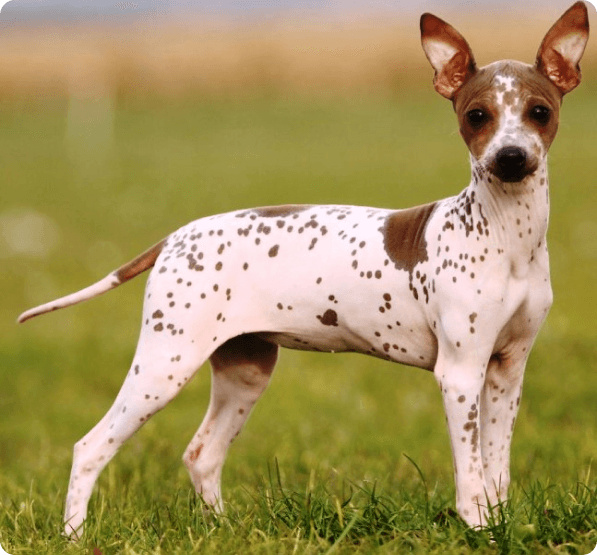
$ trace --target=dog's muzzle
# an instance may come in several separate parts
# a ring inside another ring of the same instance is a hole
[[[522,179],[535,172],[537,168],[537,162],[533,163],[529,158],[525,150],[519,147],[509,146],[500,149],[495,156],[494,160],[490,167],[490,171],[501,181],[510,183],[522,181]]]

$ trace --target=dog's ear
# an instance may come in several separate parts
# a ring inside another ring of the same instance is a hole
[[[536,68],[555,84],[562,94],[566,94],[575,88],[581,81],[581,74],[579,63],[585,49],[589,33],[589,25],[587,8],[583,1],[579,1],[569,8],[552,27],[545,36],[537,54]]]
[[[456,93],[476,71],[476,64],[471,49],[466,41],[459,32],[446,22],[431,14],[426,13],[421,16],[420,24],[422,44],[425,54],[435,71],[434,85],[437,92],[448,99],[453,99]]]

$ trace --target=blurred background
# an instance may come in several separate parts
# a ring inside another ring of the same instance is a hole
[[[481,65],[499,58],[521,56],[532,62],[541,36],[571,2],[566,0],[512,2],[504,1],[408,1],[374,0],[324,1],[276,0],[201,2],[190,0],[144,0],[121,2],[110,0],[10,0],[0,13],[0,56],[3,98],[28,96],[107,97],[115,107],[123,100],[159,96],[171,100],[223,95],[241,97],[250,94],[326,93],[353,96],[360,93],[398,94],[406,87],[419,87],[421,78],[428,78],[430,73],[419,46],[418,17],[427,10],[457,22],[475,48]],[[591,50],[585,64],[592,63]]]
[[[357,204],[401,208],[456,194],[470,182],[468,159],[450,104],[432,89],[432,71],[420,47],[418,20],[423,11],[432,11],[458,28],[470,43],[480,66],[503,57],[532,62],[545,32],[572,2],[410,1],[311,2],[307,1],[204,2],[153,0],[68,2],[12,0],[0,12],[0,450],[3,496],[28,496],[31,479],[65,489],[72,444],[100,419],[115,396],[133,354],[140,318],[143,277],[103,298],[17,326],[14,321],[22,310],[78,289],[98,279],[192,219],[249,206],[295,203]],[[532,353],[514,448],[514,477],[523,481],[538,475],[569,481],[592,466],[597,450],[595,419],[597,299],[597,42],[592,38],[582,63],[585,80],[564,102],[559,133],[550,156],[552,212],[549,236],[555,304]],[[411,467],[400,454],[406,452],[429,474],[450,483],[451,461],[440,400],[432,375],[361,357],[284,353],[267,398],[256,410],[226,471],[245,473],[247,460],[263,471],[264,459],[279,458],[281,468],[307,476],[312,465],[337,469],[342,475],[377,479],[392,469],[396,480]],[[205,370],[175,403],[146,426],[138,440],[184,473],[178,459],[205,409],[210,384]]]

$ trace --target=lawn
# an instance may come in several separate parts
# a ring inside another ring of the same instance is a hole
[[[88,531],[78,546],[61,538],[61,518],[73,444],[105,414],[128,369],[137,338],[144,277],[99,299],[17,326],[14,321],[21,310],[92,283],[193,218],[243,207],[284,203],[337,203],[402,208],[458,193],[469,181],[467,156],[449,103],[435,94],[430,82],[397,95],[257,95],[239,100],[210,98],[177,102],[147,99],[119,102],[108,98],[4,102],[0,110],[0,150],[2,158],[2,198],[0,208],[1,305],[0,310],[0,544],[10,553],[157,553],[428,553],[589,553],[597,543],[596,317],[597,231],[597,88],[589,81],[565,100],[559,134],[551,152],[551,220],[549,237],[555,304],[531,354],[512,452],[512,499],[489,532],[471,532],[455,517],[451,457],[439,391],[431,374],[356,355],[321,355],[284,351],[268,391],[229,453],[223,479],[228,514],[216,520],[204,515],[180,459],[208,407],[209,369],[204,367],[180,396],[127,443],[101,477],[91,503]]]

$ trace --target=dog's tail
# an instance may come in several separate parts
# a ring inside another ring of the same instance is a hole
[[[18,319],[18,323],[22,323],[33,317],[49,312],[70,306],[90,299],[106,292],[126,282],[154,266],[157,258],[163,249],[166,239],[164,239],[131,261],[117,269],[101,280],[88,287],[69,295],[31,309],[20,315]]]

